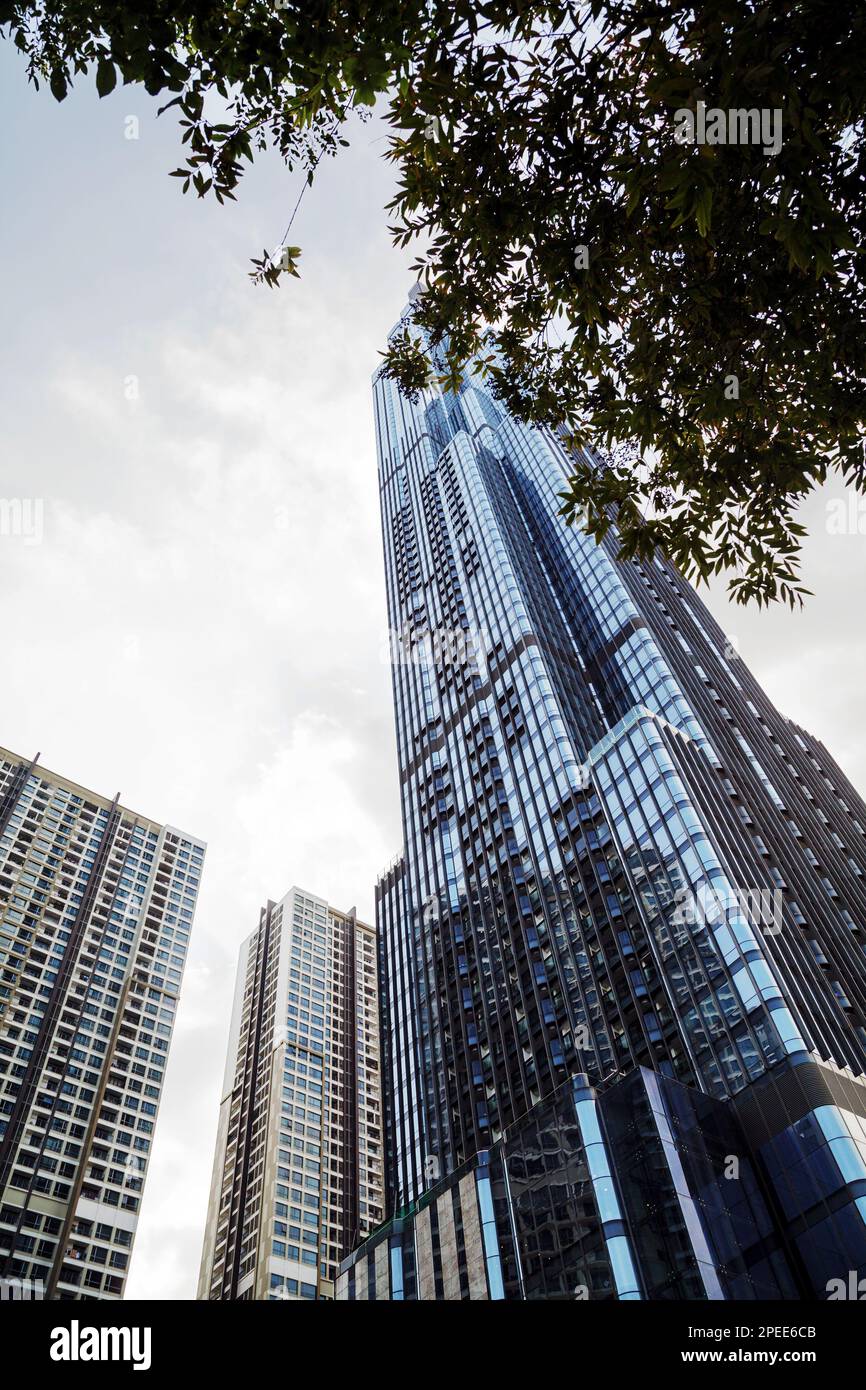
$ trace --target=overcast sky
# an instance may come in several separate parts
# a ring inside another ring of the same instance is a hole
[[[127,1296],[189,1299],[195,1295],[238,942],[257,924],[259,906],[297,884],[371,919],[374,880],[400,845],[370,384],[386,334],[406,301],[412,253],[392,249],[383,210],[392,186],[380,127],[355,126],[351,148],[324,166],[302,205],[290,240],[303,246],[303,277],[274,292],[247,281],[248,259],[278,245],[301,184],[273,159],[245,176],[235,207],[184,198],[167,172],[179,163],[176,129],[142,90],[122,89],[102,101],[84,87],[61,104],[26,85],[24,64],[7,42],[0,45],[0,120],[4,131],[0,236],[5,331],[0,342],[1,427],[0,498],[44,499],[42,543],[1,535],[2,667],[1,744],[107,796],[206,839],[209,848]],[[731,611],[720,588],[710,605],[780,709],[821,737],[861,791],[866,784],[866,733],[863,716],[866,537],[827,534],[827,501],[842,495],[833,487],[803,510],[813,532],[806,554],[806,580],[816,593],[804,613]],[[139,139],[126,139],[129,115],[139,118]]]

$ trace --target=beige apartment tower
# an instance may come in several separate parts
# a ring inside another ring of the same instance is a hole
[[[123,1295],[149,1161],[205,849],[201,841],[144,817],[0,747],[0,1296],[78,1300],[115,1300]]]
[[[354,910],[339,912],[317,896],[294,887],[279,903],[267,902],[258,927],[241,946],[198,1291],[202,1300],[330,1299],[340,1260],[383,1220],[383,1165],[376,929],[358,920]]]

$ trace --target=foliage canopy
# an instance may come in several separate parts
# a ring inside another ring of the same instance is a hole
[[[91,73],[102,96],[122,82],[140,82],[180,115],[184,162],[173,174],[201,197],[234,198],[245,164],[270,145],[311,180],[321,155],[338,151],[350,111],[383,105],[398,188],[389,209],[396,243],[419,242],[417,319],[439,346],[441,383],[456,382],[472,357],[507,406],[527,421],[568,427],[573,441],[608,451],[610,466],[600,473],[578,451],[563,510],[601,537],[615,513],[624,555],[647,555],[658,545],[694,580],[725,572],[739,601],[798,600],[799,504],[832,473],[866,491],[864,448],[864,104],[866,100],[866,9],[834,0],[714,0],[707,4],[659,0],[532,4],[515,0],[247,0],[222,5],[141,0],[134,7],[97,0],[0,0],[0,25],[26,57],[31,78],[62,101],[75,77]],[[781,121],[778,152],[759,139],[711,144],[713,113],[750,112]],[[391,344],[385,367],[409,393],[429,382],[432,364],[408,333]],[[281,267],[265,251],[253,276],[272,285],[297,270],[299,248],[286,248]],[[677,113],[687,109],[706,125],[706,141],[683,139]]]

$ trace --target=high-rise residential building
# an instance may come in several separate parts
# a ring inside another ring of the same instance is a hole
[[[345,1264],[338,1297],[574,1297],[574,1287],[605,1297],[818,1297],[832,1279],[866,1268],[866,806],[823,745],[775,709],[695,591],[663,557],[633,563],[618,558],[615,525],[600,545],[558,514],[570,462],[562,436],[515,420],[472,373],[454,393],[433,385],[410,401],[379,371],[374,394],[405,852],[378,884],[388,1196],[395,1222]]]
[[[294,888],[278,903],[270,901],[261,911],[259,927],[244,941],[240,952],[198,1293],[205,1300],[331,1298],[338,1262],[384,1218],[376,929],[358,920],[354,909],[341,913],[316,895]]]
[[[141,815],[0,747],[0,1281],[31,1296],[67,1300],[121,1298],[126,1281],[149,1161],[205,850],[202,841]]]

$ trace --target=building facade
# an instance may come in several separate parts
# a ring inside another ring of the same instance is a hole
[[[64,1300],[117,1299],[123,1295],[143,1193],[205,851],[202,841],[152,820],[0,748],[0,1283],[15,1294]]]
[[[198,1292],[204,1300],[331,1298],[339,1262],[384,1216],[377,956],[375,929],[311,894],[294,887],[279,903],[268,902],[254,931],[241,947]]]
[[[600,546],[558,515],[570,461],[559,436],[515,421],[472,374],[454,394],[432,386],[410,402],[378,372],[374,396],[405,852],[378,884],[389,1207],[397,1216],[481,1153],[494,1153],[527,1115],[579,1075],[600,1096],[638,1068],[724,1105],[745,1094],[765,1097],[764,1080],[802,1067],[845,1078],[845,1106],[813,1087],[814,1109],[798,1112],[794,1084],[781,1087],[791,1106],[772,1113],[772,1136],[798,1162],[829,1144],[832,1209],[796,1209],[797,1197],[770,1193],[775,1218],[797,1229],[800,1288],[823,1286],[828,1245],[846,1270],[863,1264],[866,1154],[859,1122],[866,1052],[866,806],[821,743],[778,713],[693,589],[661,555],[642,563],[618,559],[615,526]]]
[[[343,1264],[336,1285],[339,1300],[737,1300],[807,1300],[863,1297],[862,1233],[863,1197],[846,1200],[846,1175],[855,1190],[866,1134],[862,1088],[846,1073],[814,1060],[805,1064],[783,1063],[726,1102],[641,1067],[599,1089],[577,1074],[510,1128],[490,1149],[480,1151],[374,1232]]]

